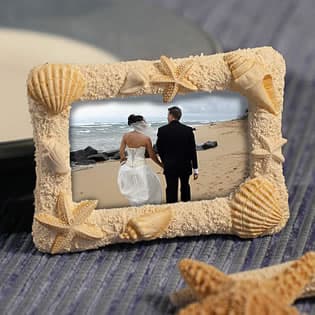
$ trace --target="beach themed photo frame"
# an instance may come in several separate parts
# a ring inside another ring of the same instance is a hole
[[[32,228],[32,235],[35,246],[40,251],[55,254],[95,249],[112,243],[145,241],[160,238],[217,234],[232,234],[242,238],[253,238],[279,232],[285,225],[289,217],[288,195],[283,172],[284,158],[280,149],[287,142],[282,136],[281,128],[286,67],[283,56],[271,47],[257,47],[210,55],[200,55],[183,58],[174,58],[163,56],[158,60],[134,60],[103,64],[52,64],[48,63],[34,67],[27,78],[27,93],[35,147],[36,175],[36,185],[34,191],[34,201],[35,211]],[[148,204],[143,206],[106,209],[97,209],[98,200],[83,200],[76,202],[72,200],[72,191],[69,144],[69,118],[71,105],[76,101],[102,100],[121,97],[161,94],[165,103],[171,103],[177,94],[220,91],[226,90],[235,91],[248,98],[248,107],[249,176],[238,188],[227,196],[212,199],[156,205]]]

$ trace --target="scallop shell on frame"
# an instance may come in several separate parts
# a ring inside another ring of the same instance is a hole
[[[77,99],[84,93],[85,85],[85,80],[79,71],[70,65],[62,64],[46,64],[32,70],[28,79],[27,86],[29,95],[36,101],[45,106],[50,113],[57,114],[61,112]]]
[[[276,95],[276,92],[271,74],[267,73],[265,65],[260,61],[253,57],[251,58],[245,57],[237,53],[229,53],[223,57],[231,72],[235,84],[242,94],[251,98],[263,109],[275,115],[279,113],[280,109],[280,105]]]
[[[44,138],[42,142],[43,146],[43,156],[46,162],[46,164],[49,170],[54,173],[60,174],[64,174],[68,173],[71,169],[68,162],[67,155],[67,148],[59,142],[57,142],[55,138],[50,138],[46,137],[48,138]]]
[[[124,232],[120,234],[120,238],[129,240],[134,241],[143,239],[144,240],[148,240],[157,237],[162,234],[169,225],[172,217],[172,213],[170,207],[162,210],[154,213],[149,213],[130,219],[128,222]]]
[[[239,191],[235,193],[231,202],[230,202],[232,221],[232,227],[235,233],[241,237],[248,238],[256,237],[261,235],[278,225],[282,218],[282,212],[278,201],[275,196],[277,192],[276,188],[270,181],[261,176],[247,181],[240,186]]]

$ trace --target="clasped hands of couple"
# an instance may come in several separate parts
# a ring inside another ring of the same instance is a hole
[[[121,166],[125,164],[127,160],[127,157],[123,157],[120,161],[120,164]],[[198,173],[194,173],[193,175],[193,179],[196,180],[198,179],[198,175],[200,175]],[[164,169],[164,165],[163,162],[159,161],[159,163],[156,163],[163,169]]]

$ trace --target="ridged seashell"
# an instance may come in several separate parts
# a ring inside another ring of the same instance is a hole
[[[267,73],[263,63],[254,58],[245,57],[237,53],[228,53],[223,58],[228,65],[232,75],[234,83],[241,93],[250,98],[260,107],[276,116],[280,110],[280,105],[277,99],[275,90],[271,74]]]
[[[170,207],[157,212],[145,214],[131,219],[128,222],[126,228],[124,232],[120,234],[120,239],[126,239],[134,241],[142,239],[145,240],[155,238],[162,234],[168,226],[170,222],[172,217],[172,213]]]
[[[46,64],[32,70],[27,83],[29,95],[36,101],[45,106],[50,113],[56,114],[60,113],[83,94],[85,87],[85,81],[81,73],[70,65],[62,64]]]
[[[211,294],[216,294],[220,290],[220,286],[230,281],[229,277],[222,272],[216,268],[203,262],[186,258],[181,260],[178,265],[181,274],[188,286],[193,289],[193,290],[199,299],[203,298]]]
[[[272,102],[273,106],[269,106],[268,108],[266,107],[266,109],[274,114],[278,114],[280,111],[280,107],[279,103],[277,99],[275,90],[272,77],[270,74],[268,74],[264,76],[263,81],[264,90],[265,90],[269,98]],[[265,101],[267,107],[268,104],[267,101],[266,103]]]
[[[263,177],[257,177],[247,181],[240,186],[239,191],[235,193],[231,202],[230,202],[232,221],[232,226],[237,235],[244,238],[251,237],[249,238],[256,237],[278,225],[282,218],[282,212],[278,201],[275,197],[276,189],[270,181]]]
[[[54,173],[60,174],[64,174],[68,173],[71,169],[67,157],[67,151],[68,149],[59,142],[54,139],[56,138],[51,138],[45,137],[42,142],[43,148],[43,156],[46,162],[46,164],[50,171]]]
[[[127,74],[124,83],[120,89],[119,93],[124,94],[133,94],[135,93],[142,88],[149,86],[148,81],[148,79],[144,73],[139,70],[131,69]]]

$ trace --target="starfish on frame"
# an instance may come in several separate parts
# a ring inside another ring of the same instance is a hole
[[[270,169],[270,167],[272,160],[274,160],[279,163],[283,163],[285,159],[282,153],[281,152],[281,148],[287,141],[288,140],[284,138],[280,138],[280,139],[275,141],[275,140],[271,138],[267,138],[263,136],[259,137],[261,148],[254,149],[251,153],[256,159],[263,159],[264,163],[264,167],[266,172]]]
[[[267,315],[295,315],[299,314],[296,308],[290,305],[301,295],[306,285],[311,282],[315,274],[315,252],[306,252],[300,259],[295,261],[282,271],[270,278],[261,280],[247,279],[236,280],[220,271],[214,267],[202,262],[190,259],[184,259],[180,261],[179,266],[181,274],[186,282],[195,294],[198,301],[190,304],[179,311],[178,315],[199,315],[203,314],[216,315],[226,315],[230,314],[239,315],[250,315],[254,314]]]
[[[153,77],[150,82],[158,84],[164,84],[166,85],[163,92],[163,102],[167,103],[172,101],[180,89],[183,88],[189,90],[194,91],[198,90],[197,86],[196,86],[187,79],[186,76],[193,64],[193,60],[189,60],[183,63],[176,67],[173,61],[169,58],[163,55],[160,58],[161,66],[164,74],[160,74]]]
[[[103,231],[97,226],[86,222],[86,220],[90,215],[97,205],[98,201],[96,200],[87,200],[81,201],[74,206],[73,207],[72,202],[68,196],[65,193],[61,192],[59,193],[56,205],[56,216],[46,213],[37,213],[34,217],[41,223],[58,232],[57,234],[51,248],[51,253],[54,254],[59,252],[70,251],[71,245],[73,238],[77,236],[91,240],[103,238]]]

